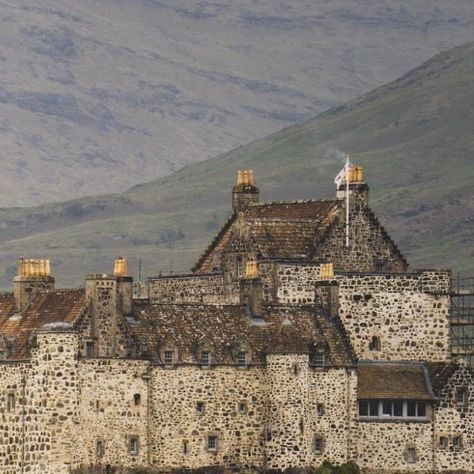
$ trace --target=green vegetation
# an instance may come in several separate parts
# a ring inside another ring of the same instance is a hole
[[[323,114],[308,122],[285,129],[268,137],[207,161],[187,166],[169,177],[137,186],[122,194],[108,195],[24,209],[0,210],[0,264],[4,268],[11,266],[19,255],[51,257],[54,271],[61,285],[80,285],[87,271],[109,271],[113,258],[120,255],[128,256],[132,270],[136,269],[134,257],[141,254],[144,274],[188,270],[231,211],[230,192],[238,167],[254,168],[263,200],[327,197],[335,194],[333,178],[343,164],[340,151],[350,152],[353,162],[363,165],[371,190],[371,202],[380,219],[414,267],[452,267],[455,271],[474,272],[474,136],[471,129],[474,118],[474,42],[440,54],[407,75],[348,104]],[[10,270],[3,273],[2,286],[10,286]]]

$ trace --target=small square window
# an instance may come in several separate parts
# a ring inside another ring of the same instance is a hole
[[[244,351],[239,351],[238,354],[237,362],[239,367],[246,367],[247,365],[247,353]]]
[[[166,350],[164,353],[164,360],[165,366],[170,367],[172,367],[174,364],[174,352],[171,350]]]
[[[209,435],[208,438],[207,443],[207,447],[208,451],[215,452],[217,451],[218,443],[218,439],[216,435]]]
[[[138,455],[139,446],[137,437],[130,437],[129,444],[129,448],[131,456],[132,455]]]
[[[416,462],[416,449],[412,447],[408,447],[406,451],[406,457],[407,463],[408,463],[412,464]]]
[[[462,448],[461,447],[461,437],[459,436],[453,436],[452,441],[453,448],[458,449]]]
[[[439,439],[439,447],[444,449],[448,447],[448,437],[446,436],[440,436]]]
[[[324,415],[324,404],[320,403],[318,403],[317,406],[317,414],[320,416]]]
[[[314,447],[314,452],[317,454],[322,454],[324,449],[324,442],[322,437],[315,437],[313,445]]]
[[[201,415],[203,414],[205,409],[205,405],[204,402],[197,402],[196,405],[196,410],[199,415]]]
[[[104,444],[102,440],[97,440],[96,443],[96,456],[98,457],[102,457],[104,454]]]
[[[245,402],[240,402],[238,405],[238,410],[240,414],[246,414],[248,410],[247,403]]]

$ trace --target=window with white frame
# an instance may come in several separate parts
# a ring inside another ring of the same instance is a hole
[[[129,439],[129,450],[131,455],[138,455],[139,447],[138,437],[134,436],[131,436]]]
[[[211,364],[211,352],[208,350],[202,350],[200,354],[200,365],[204,367],[209,367]]]
[[[207,450],[211,452],[216,452],[218,447],[218,439],[217,435],[209,435],[207,439]]]
[[[406,452],[406,462],[412,464],[416,463],[416,448],[412,447],[407,447]]]
[[[239,367],[243,368],[247,366],[247,352],[242,350],[238,352],[237,357],[237,363]]]
[[[379,419],[390,418],[417,419],[427,419],[427,403],[423,401],[385,400],[359,400],[359,416],[362,418],[381,418]]]
[[[438,444],[440,448],[445,449],[448,447],[448,441],[449,441],[447,436],[441,435],[438,440]]]
[[[165,350],[164,353],[164,363],[166,367],[172,367],[174,364],[174,351],[172,350]]]
[[[311,362],[312,366],[319,369],[323,369],[325,366],[326,360],[326,356],[324,352],[317,352],[313,354],[311,358]]]

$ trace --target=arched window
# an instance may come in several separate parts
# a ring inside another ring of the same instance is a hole
[[[381,341],[379,336],[373,336],[369,344],[369,350],[372,351],[380,351],[381,349]]]

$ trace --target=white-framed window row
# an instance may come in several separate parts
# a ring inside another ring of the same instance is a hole
[[[394,419],[421,421],[429,419],[430,407],[426,401],[404,400],[359,400],[359,417],[361,420],[368,419],[375,419],[379,420]]]

